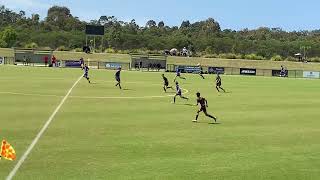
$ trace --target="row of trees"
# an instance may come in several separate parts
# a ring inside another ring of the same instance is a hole
[[[120,21],[115,16],[101,16],[99,19],[88,22],[81,21],[78,17],[73,16],[67,7],[54,6],[49,9],[46,17],[41,21],[39,14],[34,14],[30,17],[26,17],[25,11],[16,12],[9,10],[4,6],[0,6],[0,47],[39,47],[66,50],[79,50],[85,43],[85,37],[84,30],[86,24],[101,25],[105,26],[106,33],[103,47],[107,47],[107,52],[115,52],[146,51],[159,52],[165,49],[188,47],[196,55],[211,57],[225,56],[230,58],[249,57],[254,57],[251,59],[269,59],[273,57],[289,58],[295,54],[301,51],[301,47],[308,47],[308,57],[320,57],[320,30],[310,31],[299,31],[287,32],[279,28],[260,28],[253,30],[244,29],[239,31],[228,29],[222,30],[218,22],[211,18],[201,21],[193,23],[189,21],[183,21],[180,26],[169,27],[162,21],[157,23],[153,20],[148,21],[145,26],[139,26],[134,19],[129,22]]]

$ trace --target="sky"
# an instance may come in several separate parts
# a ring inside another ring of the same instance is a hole
[[[179,26],[183,20],[189,20],[191,23],[197,21],[206,19],[212,17],[220,23],[222,29],[227,29],[240,30],[245,28],[254,29],[260,27],[268,27],[272,28],[279,27],[285,30],[290,31],[311,30],[320,29],[320,14],[318,9],[320,6],[320,0],[305,0],[301,1],[295,0],[249,0],[0,0],[0,5],[5,5],[6,7],[16,11],[24,10],[29,16],[33,13],[38,13],[42,18],[46,17],[48,8],[54,5],[65,6],[71,10],[71,14],[78,17],[82,20],[89,21],[93,19],[99,19],[100,15],[115,16],[118,20],[129,21],[134,18],[138,24],[144,26],[148,20],[152,19],[158,22],[162,20],[169,26]]]

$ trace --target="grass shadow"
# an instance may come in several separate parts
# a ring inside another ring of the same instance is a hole
[[[125,88],[121,90],[125,91],[133,91],[133,89]]]

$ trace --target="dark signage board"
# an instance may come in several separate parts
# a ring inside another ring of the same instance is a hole
[[[240,68],[240,74],[243,75],[250,75],[255,76],[256,74],[256,69],[244,68]]]

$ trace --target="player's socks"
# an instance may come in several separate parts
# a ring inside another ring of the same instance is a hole
[[[216,118],[210,115],[207,116],[213,119],[214,119],[215,123],[216,122]]]
[[[217,91],[220,92],[218,87],[216,87]]]
[[[181,98],[188,100],[189,100],[189,98],[181,96]]]
[[[174,104],[176,101],[176,96],[174,96]]]
[[[163,88],[166,93],[166,88],[164,86]]]
[[[197,113],[195,121],[196,120],[197,122],[199,115],[199,113],[198,115]]]

